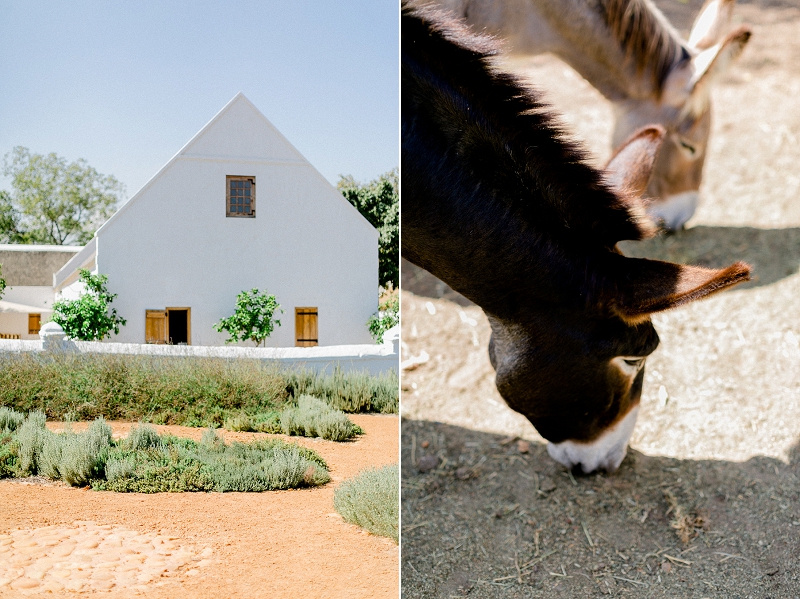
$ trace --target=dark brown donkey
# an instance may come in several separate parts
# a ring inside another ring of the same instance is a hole
[[[741,262],[720,271],[624,256],[615,248],[618,240],[639,240],[654,234],[638,197],[647,184],[664,133],[658,126],[643,129],[622,146],[603,173],[589,167],[580,148],[562,138],[553,118],[532,93],[492,66],[493,40],[473,35],[465,26],[432,9],[403,9],[402,25],[402,254],[484,308],[493,330],[489,350],[498,389],[510,407],[527,417],[548,441],[551,456],[569,467],[580,465],[585,472],[616,469],[624,457],[635,420],[642,387],[645,359],[660,342],[649,315],[701,298],[749,279],[749,267]]]

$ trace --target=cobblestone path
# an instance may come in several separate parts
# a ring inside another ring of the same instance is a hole
[[[61,591],[108,591],[119,588],[141,590],[168,582],[167,578],[177,575],[198,575],[201,569],[211,563],[212,549],[182,545],[179,538],[139,532],[116,526],[101,525],[88,521],[75,521],[72,526],[51,526],[0,534],[0,591],[10,589],[30,595]]]

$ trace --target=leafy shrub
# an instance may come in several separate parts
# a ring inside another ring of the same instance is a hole
[[[275,325],[281,326],[280,320],[274,319],[274,313],[280,309],[275,296],[265,292],[260,292],[256,287],[249,291],[243,291],[237,295],[235,313],[231,316],[223,319],[212,327],[219,332],[227,332],[229,336],[225,343],[252,340],[257,348],[273,331]]]
[[[163,446],[163,442],[154,427],[144,423],[140,424],[132,428],[124,443],[125,447],[132,450],[147,449],[159,449]]]
[[[399,406],[398,379],[396,373],[390,372],[375,376],[366,371],[345,373],[338,366],[332,374],[317,374],[308,370],[298,370],[287,373],[287,390],[295,398],[305,395],[310,395],[324,400],[333,408],[351,413],[364,412],[397,413]]]
[[[33,411],[16,432],[0,434],[0,477],[41,474],[76,485],[89,485],[98,490],[148,492],[209,491],[260,491],[326,484],[330,479],[326,463],[320,456],[311,450],[278,440],[226,446],[222,437],[212,428],[205,431],[200,443],[169,435],[162,437],[150,425],[140,425],[134,428],[126,439],[116,442],[112,440],[110,428],[102,418],[95,420],[84,433],[74,433],[70,429],[58,435],[46,429],[44,415]]]
[[[318,374],[305,370],[280,370],[274,365],[249,360],[66,353],[49,354],[0,354],[0,404],[24,413],[36,410],[45,411],[52,418],[62,418],[69,413],[73,419],[91,420],[101,415],[108,419],[133,421],[146,420],[155,424],[175,424],[187,426],[220,426],[233,414],[244,413],[268,428],[287,401],[308,394],[320,398],[333,407],[348,412],[368,412],[397,413],[399,384],[395,372],[373,377],[366,372],[342,372],[339,368],[331,374]]]
[[[9,433],[14,431],[21,426],[25,419],[25,416],[21,413],[6,407],[0,407],[0,434],[5,433]]]
[[[326,466],[321,459],[316,459],[310,450],[275,440],[247,444],[235,443],[226,447],[225,452],[212,452],[201,456],[204,466],[203,470],[214,482],[214,489],[218,491],[261,491],[292,488],[302,486],[312,486],[327,483],[330,479]]]
[[[213,447],[224,445],[224,439],[217,432],[213,427],[210,427],[205,430],[201,436],[200,443],[203,445]]]
[[[347,522],[358,525],[375,534],[392,538],[395,542],[399,542],[399,471],[397,465],[391,465],[378,469],[366,470],[354,478],[344,481],[334,492],[334,508]]]
[[[65,436],[73,433],[66,432],[59,435],[45,430],[42,441],[42,446],[37,466],[38,473],[47,477],[54,479],[61,479],[61,474],[60,467],[61,463]]]
[[[77,300],[59,300],[53,303],[53,311],[52,320],[61,326],[69,338],[87,341],[100,340],[111,336],[112,329],[115,334],[119,334],[120,327],[126,325],[126,320],[118,315],[116,309],[110,309],[110,304],[117,295],[109,292],[106,286],[108,279],[107,275],[92,275],[87,269],[79,269],[80,281],[86,286]]]
[[[3,478],[17,476],[18,472],[18,447],[11,434],[4,433],[0,433],[0,479]]]
[[[283,432],[280,423],[281,412],[277,411],[271,411],[269,412],[259,412],[252,417],[253,429],[256,432],[271,433],[275,434]]]
[[[287,408],[280,416],[281,429],[284,434],[311,437],[321,437],[325,439],[336,441],[343,441],[363,432],[360,428],[351,422],[343,412],[333,409],[324,402],[312,396],[307,395],[299,397],[297,408]]]
[[[105,464],[105,477],[110,485],[120,480],[132,477],[136,469],[136,461],[135,457],[122,454],[115,454],[111,452]]]
[[[111,443],[111,429],[101,417],[91,423],[86,433],[78,434],[69,431],[58,435],[45,429],[42,439],[42,447],[38,463],[38,472],[51,478],[63,480],[72,486],[82,486],[103,475],[105,463]]]
[[[91,420],[101,415],[109,419],[135,421],[144,419],[157,424],[176,424],[188,426],[222,425],[226,411],[257,411],[282,405],[286,398],[286,378],[276,367],[252,361],[231,361],[219,359],[57,353],[53,354],[0,354],[0,403],[21,411],[44,410],[53,418],[61,418],[69,412],[75,419]]]
[[[48,431],[45,426],[46,418],[44,413],[38,411],[30,412],[17,431],[15,437],[18,447],[19,466],[20,472],[24,475],[36,474],[38,468],[38,463],[44,439]]]
[[[255,431],[255,425],[252,418],[246,414],[241,413],[230,417],[225,420],[223,425],[225,429],[232,431]]]
[[[98,490],[151,493],[162,492],[212,491],[214,482],[201,474],[202,464],[191,456],[183,447],[166,442],[162,448],[133,451],[120,448],[113,449],[109,454],[105,470],[106,479],[95,481],[93,487]]]
[[[95,482],[95,488],[104,490],[141,492],[212,491],[249,491],[254,492],[324,484],[330,480],[325,462],[313,451],[276,440],[256,443],[226,445],[213,429],[208,429],[199,443],[173,437],[162,438],[162,448],[136,451],[113,449],[106,464],[106,480]]]
[[[399,324],[400,313],[399,298],[398,293],[390,293],[379,305],[379,311],[368,319],[367,325],[371,335],[377,344],[383,343],[383,336],[386,331]]]
[[[352,176],[342,176],[337,184],[337,188],[344,196],[379,232],[379,281],[382,286],[392,285],[396,288],[399,283],[399,237],[400,233],[399,194],[399,173],[397,167],[372,181],[363,184],[355,181]]]

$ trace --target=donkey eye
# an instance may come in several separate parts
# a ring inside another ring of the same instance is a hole
[[[618,369],[622,371],[626,375],[630,377],[636,376],[643,366],[645,361],[645,357],[617,357],[612,360],[612,363],[616,365]]]
[[[686,150],[689,154],[693,156],[696,152],[696,148],[693,146],[683,141],[679,141],[682,148]]]

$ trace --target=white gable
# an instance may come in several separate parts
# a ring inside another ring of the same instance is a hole
[[[180,156],[203,158],[244,160],[306,161],[303,157],[244,95],[239,92],[180,152]]]
[[[254,287],[274,293],[285,312],[269,343],[286,347],[295,343],[295,309],[318,308],[318,343],[328,345],[371,342],[365,322],[377,310],[378,270],[378,231],[292,146],[242,94],[238,94],[139,191],[98,230],[92,245],[67,265],[76,268],[80,260],[93,258],[96,271],[109,277],[109,290],[118,295],[114,305],[128,322],[114,341],[144,342],[146,311],[190,309],[191,344],[222,345],[226,336],[214,331],[212,325],[233,312],[237,293]],[[226,181],[228,176],[248,176],[256,181],[254,218],[226,216]],[[66,267],[57,276],[63,288],[75,275]]]
[[[96,236],[106,229],[134,204],[137,200],[180,160],[236,164],[242,165],[251,163],[306,167],[327,188],[324,193],[331,200],[340,205],[364,230],[377,234],[372,226],[291,144],[240,91],[127,202],[120,207],[97,231]]]

